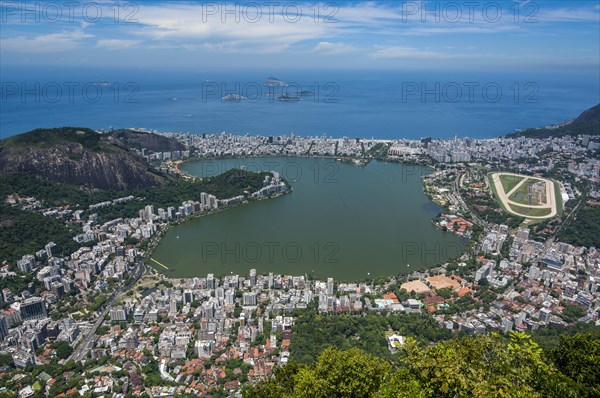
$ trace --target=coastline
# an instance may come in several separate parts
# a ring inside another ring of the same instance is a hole
[[[190,157],[185,159],[181,159],[171,162],[175,165],[175,169],[181,176],[187,176],[191,178],[200,178],[181,170],[181,166],[188,163],[203,161],[218,161],[225,160],[248,159],[273,158],[300,158],[305,159],[309,158],[320,159],[330,159],[344,163],[351,164],[356,166],[363,167],[367,165],[374,160],[389,163],[394,163],[404,165],[409,165],[427,167],[431,168],[433,171],[437,170],[435,166],[437,163],[432,161],[428,162],[408,161],[404,159],[396,159],[387,157],[377,157],[368,159],[345,156],[321,155],[308,155],[286,154],[262,154],[258,155],[248,155],[240,157],[236,156],[197,157]],[[357,164],[356,161],[366,161],[366,163]]]

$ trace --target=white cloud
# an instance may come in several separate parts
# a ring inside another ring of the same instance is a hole
[[[314,48],[313,46],[312,52],[319,52],[327,54],[339,54],[351,52],[358,51],[358,48],[348,44],[342,43],[337,43],[324,41],[320,41]]]
[[[113,23],[111,14],[107,12],[102,23],[78,21],[71,27],[79,29],[60,31],[62,26],[45,25],[43,34],[15,22],[10,25],[10,30],[3,29],[1,41],[2,50],[27,53],[68,52],[88,45],[97,49],[98,54],[110,50],[121,50],[143,45],[149,54],[168,52],[184,59],[193,53],[216,55],[222,54],[254,54],[258,55],[283,53],[296,56],[307,54],[314,59],[328,55],[356,52],[365,55],[365,59],[393,59],[424,60],[458,58],[463,59],[471,58],[478,51],[488,50],[498,43],[506,43],[511,33],[526,33],[536,40],[544,36],[558,34],[559,27],[578,32],[589,31],[590,23],[581,24],[573,21],[598,21],[600,6],[541,6],[535,17],[540,23],[523,23],[522,19],[531,11],[522,3],[521,22],[515,23],[512,12],[508,10],[499,23],[489,23],[482,18],[480,5],[477,9],[474,22],[470,23],[465,16],[461,22],[436,21],[431,14],[424,23],[421,14],[406,13],[402,8],[403,4],[412,7],[418,2],[345,2],[337,9],[324,10],[325,3],[320,3],[320,20],[315,21],[313,3],[293,3],[302,7],[303,17],[295,23],[290,21],[291,15],[284,19],[280,5],[270,16],[264,2],[256,2],[263,7],[263,14],[258,21],[251,22],[242,15],[221,14],[207,15],[206,4],[174,1],[170,2],[140,2],[135,17],[139,23]],[[521,47],[526,52],[539,48],[539,44],[524,43]],[[329,11],[336,11],[334,17],[338,22],[323,23]],[[484,45],[480,44],[482,34],[498,36]],[[97,35],[98,41],[88,39],[95,36],[84,33],[84,29]],[[100,0],[103,7],[113,4]],[[437,46],[437,50],[428,48],[427,44]],[[223,2],[216,2],[212,5],[222,7]],[[492,52],[485,57],[494,57]]]
[[[253,54],[257,52],[256,48],[260,48],[260,53],[265,54],[274,53],[278,53],[288,49],[292,46],[284,43],[279,44],[267,45],[264,43],[255,43],[244,41],[226,41],[224,42],[205,42],[201,44],[191,44],[183,46],[184,49],[192,51],[204,50],[214,52],[241,54]]]
[[[98,41],[96,46],[100,48],[105,48],[113,50],[127,49],[138,45],[142,42],[138,40],[112,39],[103,39]]]
[[[84,39],[95,37],[93,35],[84,33],[83,30],[76,30],[76,31],[47,34],[33,37],[19,36],[11,38],[2,38],[0,41],[2,49],[11,51],[29,53],[46,53],[57,52],[76,49],[80,47]]]
[[[548,22],[574,22],[578,21],[583,22],[585,21],[596,22],[600,19],[600,6],[596,6],[593,10],[586,8],[562,8],[554,9],[541,7],[538,13],[531,18],[543,23]]]
[[[136,36],[150,41],[154,44],[169,45],[173,47],[196,48],[205,48],[214,51],[230,52],[235,51],[253,51],[258,53],[271,52],[278,50],[284,50],[293,45],[309,40],[320,40],[330,35],[331,31],[338,28],[327,26],[332,24],[317,23],[311,18],[304,17],[294,24],[279,14],[271,19],[265,8],[263,15],[254,23],[240,16],[238,22],[235,15],[207,15],[206,9],[200,5],[186,4],[174,4],[167,7],[160,5],[141,5],[137,17],[141,23],[132,33]]]
[[[375,58],[392,58],[415,59],[441,59],[456,58],[456,55],[446,53],[427,50],[421,50],[413,47],[393,46],[377,49],[372,55]]]

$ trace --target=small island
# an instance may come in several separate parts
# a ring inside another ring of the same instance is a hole
[[[282,87],[286,86],[286,82],[277,78],[273,77],[270,77],[266,79],[264,83],[264,86],[269,87]]]
[[[231,93],[222,97],[221,100],[225,102],[240,102],[246,100],[247,98],[241,95],[235,93]]]
[[[301,98],[297,96],[287,95],[289,94],[285,94],[278,97],[277,96],[278,101],[289,102],[296,102],[301,101]]]

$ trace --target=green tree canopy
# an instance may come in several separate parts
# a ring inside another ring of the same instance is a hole
[[[596,397],[600,396],[600,340],[594,338],[591,333],[582,334],[578,333],[573,336],[561,336],[559,346],[550,352],[549,356],[552,360],[559,371],[577,383],[579,395],[583,397]]]
[[[292,364],[275,371],[275,376],[256,386],[248,388],[244,393],[245,398],[361,398],[365,397],[384,398],[471,398],[475,397],[540,398],[598,397],[600,343],[590,335],[577,334],[573,337],[563,338],[559,347],[547,356],[527,334],[514,332],[507,338],[496,333],[446,340],[432,346],[423,346],[409,338],[398,358],[393,361],[365,353],[357,348],[342,350],[331,347],[322,352],[315,363],[309,366]]]
[[[64,359],[68,358],[71,354],[73,350],[73,348],[65,341],[60,341],[54,344],[54,349],[56,350],[56,354],[59,359]]]

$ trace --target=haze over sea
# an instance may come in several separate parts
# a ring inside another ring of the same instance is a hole
[[[600,83],[593,71],[569,74],[543,73],[528,76],[519,74],[434,72],[301,70],[195,71],[122,70],[118,71],[90,70],[81,71],[7,67],[2,70],[2,102],[0,112],[0,134],[2,138],[40,127],[79,126],[99,129],[141,127],[168,132],[256,134],[269,135],[278,134],[323,135],[389,139],[430,137],[437,138],[450,138],[455,134],[477,138],[488,138],[513,132],[518,129],[554,124],[576,117],[584,110],[600,102]],[[304,97],[300,102],[284,102],[267,95],[269,89],[262,84],[270,76],[298,84],[288,89],[288,94],[294,95],[297,89],[314,91],[319,97]],[[220,97],[233,92],[256,98],[240,102],[223,102]],[[101,86],[88,88],[85,95],[82,88],[95,82],[105,82]],[[68,85],[74,86],[73,94],[69,95]],[[97,88],[103,91],[96,101]],[[257,88],[263,91],[257,96]],[[473,87],[471,96],[468,86]]]

